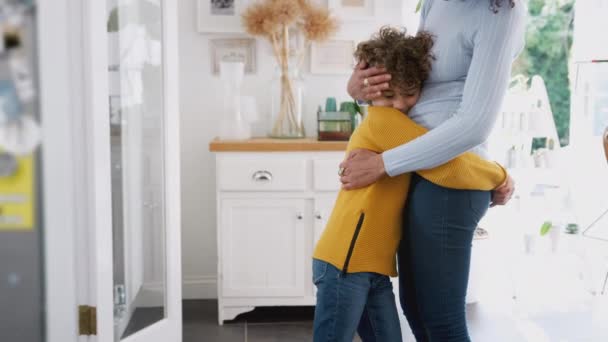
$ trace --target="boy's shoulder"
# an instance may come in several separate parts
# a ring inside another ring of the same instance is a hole
[[[373,118],[381,118],[385,119],[393,117],[398,117],[407,116],[407,115],[399,110],[392,107],[370,106],[368,109],[368,117]]]

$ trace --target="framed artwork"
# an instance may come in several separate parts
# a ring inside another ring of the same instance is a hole
[[[241,22],[241,14],[251,0],[197,0],[198,2],[197,10],[198,31],[201,33],[243,33],[244,31]]]
[[[354,65],[354,59],[353,55],[355,50],[355,40],[330,40],[323,43],[311,43],[310,60],[310,71],[314,74],[348,74],[352,73]]]
[[[331,11],[343,21],[370,20],[374,20],[376,1],[374,0],[328,0],[328,6]]]
[[[256,57],[257,51],[255,39],[245,38],[228,38],[224,39],[210,39],[211,61],[212,73],[219,76],[220,64],[221,61],[242,61],[245,65],[245,73],[251,74],[256,72]]]

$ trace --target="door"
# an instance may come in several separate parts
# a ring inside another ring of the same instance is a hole
[[[221,206],[220,239],[222,254],[220,259],[223,297],[297,297],[305,295],[305,283],[304,278],[308,243],[306,237],[306,230],[311,224],[307,201],[302,199],[224,199]]]
[[[95,247],[93,283],[96,300],[98,341],[160,342],[181,340],[181,297],[179,145],[176,67],[177,63],[176,2],[168,0],[113,0],[97,1],[89,0],[86,8],[92,20],[89,27],[92,33],[88,46],[91,55],[92,81],[97,87],[93,96],[100,96],[94,107],[94,172],[96,182],[94,210],[96,217],[93,243]]]

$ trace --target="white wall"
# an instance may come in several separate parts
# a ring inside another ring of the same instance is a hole
[[[181,102],[182,216],[184,298],[214,298],[217,266],[216,229],[216,217],[214,157],[208,150],[208,144],[216,136],[221,94],[219,79],[211,74],[209,44],[209,38],[229,37],[231,35],[204,35],[196,32],[196,0],[180,0],[179,4],[180,26],[180,78]],[[376,21],[343,23],[338,37],[359,40],[367,39],[378,27],[386,24],[401,25],[405,22],[411,22],[408,27],[412,32],[416,30],[415,0],[377,0]],[[308,63],[304,63],[303,75],[305,82],[304,124],[308,135],[316,134],[316,108],[329,96],[337,97],[338,102],[347,100],[346,87],[348,75],[322,76],[308,74]],[[265,42],[258,40],[257,73],[246,76],[242,93],[257,97],[262,122],[254,128],[255,135],[265,135],[264,126],[268,124],[270,98],[267,89],[274,70],[272,55]]]

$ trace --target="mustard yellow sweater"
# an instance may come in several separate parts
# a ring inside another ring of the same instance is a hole
[[[407,173],[396,177],[386,177],[365,188],[348,191],[340,191],[328,223],[315,249],[313,257],[331,264],[346,273],[373,272],[396,277],[396,253],[401,237],[401,218],[410,184],[411,174]],[[370,107],[367,116],[353,134],[347,146],[347,152],[354,149],[362,148],[382,152],[410,141],[424,134],[427,130],[396,109],[385,107]],[[443,165],[429,170],[423,170],[416,172],[422,177],[433,183],[447,188],[469,190],[492,190],[504,183],[507,176],[505,169],[496,163],[485,160],[472,153],[466,153]]]

